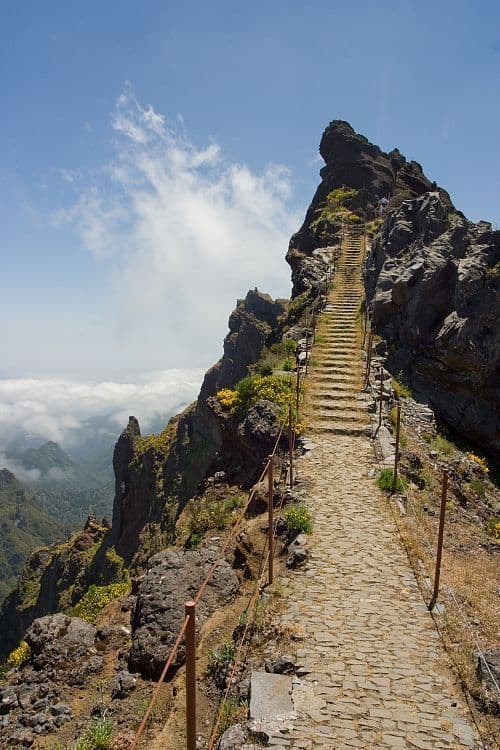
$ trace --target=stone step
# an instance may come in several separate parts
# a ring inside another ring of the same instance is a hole
[[[339,424],[333,423],[311,423],[309,426],[309,431],[315,433],[326,433],[338,435],[363,436],[368,436],[372,433],[369,427],[363,427],[359,425],[351,425],[345,422]]]
[[[323,412],[315,409],[312,415],[315,425],[325,424],[342,426],[344,424],[349,427],[357,427],[366,428],[368,425],[367,415],[362,413],[344,412],[346,413],[338,412],[334,413],[325,411]]]
[[[360,395],[361,391],[358,387],[346,383],[338,382],[334,382],[324,385],[324,386],[311,384],[309,391],[312,398],[319,397],[327,399],[350,398],[356,398]]]
[[[339,413],[343,414],[361,416],[366,422],[367,409],[362,409],[357,403],[353,403],[344,399],[331,400],[321,399],[317,399],[312,402],[313,408],[323,413],[327,413],[333,416]],[[315,412],[315,416],[318,414]]]

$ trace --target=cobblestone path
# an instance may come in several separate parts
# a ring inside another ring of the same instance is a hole
[[[313,449],[298,461],[299,485],[314,517],[314,529],[310,542],[312,553],[307,566],[286,580],[288,606],[280,621],[301,633],[298,652],[299,671],[291,694],[297,718],[283,723],[270,741],[277,748],[382,749],[436,750],[440,748],[480,748],[473,722],[416,582],[386,501],[368,474],[374,465],[373,445],[366,434],[367,416],[358,400],[361,365],[355,317],[359,302],[360,284],[342,263],[325,313],[327,335],[312,353],[317,362],[311,371],[308,409]],[[354,237],[347,254],[347,264],[359,268],[360,249]],[[341,322],[337,322],[343,302],[348,302]]]

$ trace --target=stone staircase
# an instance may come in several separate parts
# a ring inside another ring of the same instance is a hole
[[[329,293],[325,310],[319,321],[317,340],[313,348],[311,366],[308,381],[307,413],[311,432],[325,432],[334,434],[355,435],[367,434],[369,421],[364,399],[360,391],[362,386],[361,331],[358,322],[358,316],[363,294],[361,270],[363,258],[363,233],[357,228],[352,228],[344,239],[332,289]]]

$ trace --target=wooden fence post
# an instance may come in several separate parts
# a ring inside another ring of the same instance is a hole
[[[396,493],[398,474],[399,455],[400,435],[400,425],[401,409],[399,399],[396,402],[397,415],[396,420],[396,442],[395,451],[394,468],[392,488],[392,493]]]
[[[437,601],[439,592],[440,575],[442,555],[444,528],[446,505],[448,481],[448,471],[445,467],[443,471],[442,484],[441,501],[437,548],[433,595],[429,606],[429,610],[433,609]]]
[[[373,337],[373,331],[370,325],[370,330],[369,334],[367,350],[367,360],[365,380],[365,387],[367,387],[370,381],[370,377],[371,359],[372,355]]]
[[[268,470],[268,545],[269,549],[268,568],[268,581],[270,585],[273,583],[274,575],[274,521],[273,517],[274,505],[274,457],[272,454],[269,459]]]
[[[289,409],[289,484],[292,489],[293,485],[293,461],[294,439],[293,423],[292,414],[292,408],[290,404]]]
[[[196,724],[197,715],[196,704],[196,604],[192,601],[185,602],[185,615],[189,618],[185,635],[186,663],[186,746],[187,750],[196,750],[196,733],[197,729]]]
[[[380,365],[379,370],[380,385],[379,394],[379,417],[378,428],[379,430],[382,424],[382,412],[383,390],[383,369]]]

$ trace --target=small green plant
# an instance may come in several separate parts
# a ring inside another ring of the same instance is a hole
[[[188,549],[197,549],[202,540],[202,534],[195,532],[191,532],[184,546]]]
[[[236,654],[236,650],[234,644],[226,639],[223,643],[208,653],[208,669],[211,671],[218,669],[234,661]]]
[[[439,456],[444,457],[450,456],[455,450],[455,446],[449,441],[441,435],[438,435],[430,441],[430,447],[437,452]]]
[[[223,707],[219,725],[219,733],[222,734],[233,725],[246,720],[248,712],[248,704],[245,702],[241,702],[234,698],[228,698]]]
[[[287,526],[290,530],[308,534],[312,533],[313,525],[312,518],[310,512],[304,504],[297,504],[295,505],[291,505],[284,510],[283,514],[283,518]]]
[[[224,530],[230,522],[234,510],[243,506],[246,498],[240,494],[233,495],[224,500],[207,494],[204,495],[193,499],[188,506],[189,519],[188,524],[189,536],[186,545],[189,548],[196,548],[200,542],[203,536],[208,530],[213,529]]]
[[[469,484],[472,491],[479,497],[483,497],[486,493],[486,489],[484,483],[479,480],[472,479]]]
[[[330,227],[341,224],[343,222],[360,222],[360,217],[349,208],[357,192],[354,188],[340,187],[331,191],[326,197],[320,208],[316,210],[316,217],[311,224],[311,230],[320,230],[320,236],[326,233]]]
[[[376,481],[378,487],[385,492],[392,492],[393,482],[393,468],[387,467],[382,469]],[[396,485],[396,492],[405,492],[408,486],[406,480],[398,474]]]
[[[244,504],[246,499],[244,495],[238,494],[227,499],[224,503],[224,507],[227,512],[232,512],[232,511],[242,507]]]
[[[412,392],[408,385],[404,382],[403,375],[402,371],[400,371],[397,377],[392,377],[392,386],[398,398],[409,398],[412,396]]]
[[[94,722],[86,731],[82,739],[88,744],[84,747],[89,748],[89,750],[105,750],[109,747],[113,731],[113,722],[107,717],[101,717]]]

